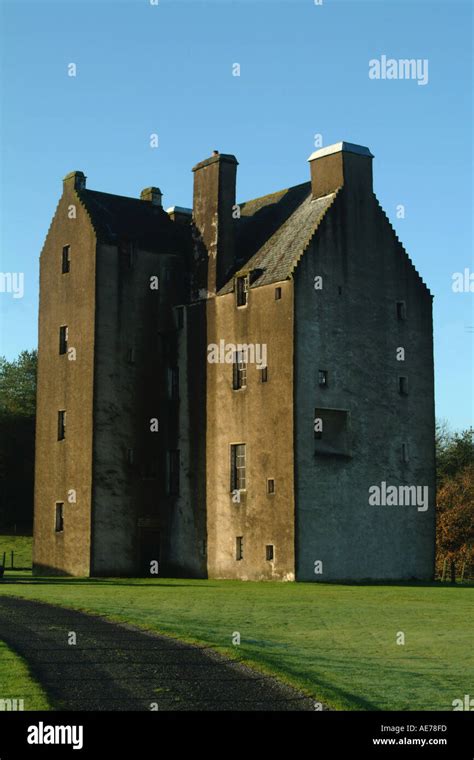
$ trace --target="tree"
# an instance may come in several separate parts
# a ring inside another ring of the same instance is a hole
[[[1,491],[0,512],[0,528],[9,530],[15,525],[21,530],[31,531],[33,510],[34,454],[37,351],[22,351],[14,362],[9,362],[0,356],[0,487]]]
[[[470,428],[460,432],[451,433],[446,422],[437,422],[436,431],[437,489],[437,563],[439,569],[446,558],[450,563],[451,582],[455,582],[456,572],[464,562],[471,568],[473,563],[474,523],[474,429]]]

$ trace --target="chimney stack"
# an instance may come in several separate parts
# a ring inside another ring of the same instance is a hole
[[[206,282],[199,281],[199,289],[207,289],[208,294],[214,295],[225,282],[234,264],[233,206],[235,205],[237,160],[235,156],[214,151],[212,156],[193,167],[194,179],[193,204],[193,222],[207,253]]]
[[[84,190],[86,187],[86,177],[82,171],[72,171],[65,176],[63,180],[63,186],[64,190],[69,189],[80,190]]]
[[[336,191],[339,187],[344,186],[357,193],[372,193],[372,162],[373,156],[367,147],[345,142],[340,142],[315,151],[309,158],[311,174],[312,196],[316,198],[322,197]]]
[[[140,196],[141,200],[148,201],[152,203],[152,205],[162,207],[162,194],[160,189],[156,187],[149,187],[142,190]]]

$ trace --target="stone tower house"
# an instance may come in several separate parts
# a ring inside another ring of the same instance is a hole
[[[235,156],[216,153],[194,167],[193,209],[162,209],[160,189],[151,187],[135,199],[88,190],[82,171],[69,174],[41,255],[34,549],[35,572],[80,575],[148,575],[155,559],[161,575],[280,580],[345,581],[432,578],[434,563],[435,503],[432,298],[372,191],[372,153],[362,146],[339,142],[310,156],[310,182],[237,205]]]

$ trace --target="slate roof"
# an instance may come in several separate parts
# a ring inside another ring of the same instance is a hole
[[[183,245],[183,229],[172,222],[168,214],[159,206],[154,205],[149,201],[84,189],[76,192],[88,212],[97,235],[101,242],[115,244],[119,241],[133,241],[145,249],[165,253],[173,253]]]
[[[241,218],[236,224],[236,254],[240,267],[219,291],[219,296],[233,291],[235,275],[253,270],[262,270],[252,281],[252,288],[286,279],[290,276],[299,259],[304,252],[326,212],[336,198],[336,192],[313,201],[311,193],[311,182],[241,204]]]

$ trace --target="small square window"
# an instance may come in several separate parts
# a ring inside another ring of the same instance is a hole
[[[66,413],[65,409],[58,411],[58,422],[57,435],[58,441],[65,440]]]
[[[267,482],[267,493],[270,494],[274,494],[275,492],[275,483],[274,479],[268,479]]]
[[[64,325],[60,326],[59,337],[59,354],[62,355],[67,353],[68,331],[68,327]]]
[[[270,561],[274,560],[274,546],[272,545],[266,545],[266,561]]]
[[[64,503],[56,503],[55,516],[55,532],[62,532],[64,529]]]
[[[262,383],[267,382],[268,378],[268,368],[267,366],[260,368],[260,378]]]
[[[325,370],[318,370],[318,383],[320,387],[326,387],[328,384],[328,372]]]
[[[243,536],[240,536],[236,537],[236,560],[239,561],[243,559]]]
[[[236,292],[237,306],[239,307],[246,306],[248,301],[249,281],[249,275],[237,277],[236,284]]]
[[[71,246],[67,245],[63,247],[62,252],[62,273],[68,273],[70,270],[70,247]]]
[[[396,304],[397,315],[397,319],[401,321],[406,320],[406,305],[404,301],[397,301]]]
[[[280,300],[282,297],[282,291],[281,287],[276,287],[275,290],[275,300]]]
[[[398,378],[399,392],[402,395],[408,395],[408,378],[405,376],[401,376]]]

